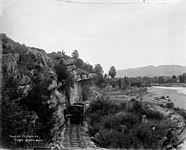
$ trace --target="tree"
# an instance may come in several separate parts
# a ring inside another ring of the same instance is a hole
[[[76,50],[75,49],[72,53],[72,58],[77,59],[78,59],[79,55],[78,51]]]
[[[35,128],[34,121],[35,117],[34,112],[29,111],[21,106],[20,107],[20,102],[19,98],[23,96],[22,92],[18,90],[18,85],[19,81],[12,76],[4,76],[3,81],[2,88],[1,110],[1,117],[0,115],[1,123],[1,141],[0,141],[2,145],[1,146],[9,148],[21,146],[22,146],[23,148],[25,143],[16,143],[12,137],[10,136],[13,135],[21,135],[28,134],[33,135],[35,132]],[[3,74],[4,75],[4,71]]]
[[[98,87],[103,88],[105,87],[107,83],[105,78],[101,77],[103,76],[98,76],[96,79],[95,83]]]
[[[63,82],[62,81],[67,79],[68,75],[67,71],[66,70],[65,66],[63,62],[63,60],[60,60],[58,64],[54,66],[54,68],[56,71],[57,77],[59,82]]]
[[[122,86],[122,79],[120,78],[118,79],[117,79],[116,83],[119,88],[120,90]]]
[[[161,76],[159,76],[159,83],[164,83],[164,78]]]
[[[103,75],[103,69],[101,65],[100,64],[96,64],[94,68],[94,71],[97,75],[102,77]]]
[[[179,78],[180,82],[183,82],[181,83],[185,82],[186,78],[186,73],[184,73],[180,75]]]
[[[177,78],[174,74],[172,77],[172,82],[177,82]]]
[[[79,59],[76,59],[75,65],[77,65],[75,66],[86,71],[90,73],[93,72],[93,66],[91,65],[87,62],[85,63],[81,58],[77,58]]]
[[[91,73],[92,71],[93,73],[93,66],[91,65],[87,62],[84,64],[84,68],[83,69]]]
[[[78,58],[78,60],[77,58],[75,63],[76,67],[83,69],[84,65],[84,63],[82,59]]]
[[[108,75],[112,77],[110,78],[114,78],[116,75],[116,70],[114,66],[111,66],[108,74],[110,74]]]
[[[106,74],[104,74],[104,78],[107,79],[108,77],[108,75]]]
[[[124,90],[128,88],[127,87],[129,86],[129,80],[125,75],[123,79],[124,80],[123,87]]]

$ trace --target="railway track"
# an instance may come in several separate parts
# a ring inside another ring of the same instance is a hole
[[[62,142],[61,140],[63,147],[61,150],[110,150],[105,148],[96,147],[92,141],[91,143],[90,137],[87,135],[86,134],[83,129],[83,126],[82,126],[78,124],[68,124],[64,129],[62,136],[62,140],[63,138]],[[122,150],[120,149],[111,149],[114,150]]]
[[[66,126],[64,133],[64,144],[63,144],[66,150],[75,150],[73,149],[77,150],[80,149],[78,150],[86,149],[86,146],[84,142],[80,133],[82,132],[80,132],[81,128],[81,125],[77,124],[70,124]]]

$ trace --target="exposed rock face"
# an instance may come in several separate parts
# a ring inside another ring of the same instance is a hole
[[[56,88],[57,88],[57,81],[56,80],[52,80],[52,82],[49,86],[48,90],[52,90]]]
[[[51,98],[49,101],[50,106],[53,107],[57,107],[57,109],[55,113],[55,117],[58,118],[57,120],[58,123],[55,125],[56,131],[58,126],[59,128],[64,122],[64,113],[63,115],[64,110],[69,103],[73,104],[73,103],[82,101],[82,82],[85,82],[95,77],[94,73],[90,75],[89,73],[83,70],[76,67],[75,64],[75,59],[68,58],[64,58],[61,54],[60,56],[62,56],[57,60],[63,59],[63,62],[67,70],[72,76],[74,82],[73,87],[70,88],[70,102],[68,101],[66,96],[62,93],[58,91],[58,89],[59,87],[64,85],[66,83],[58,83],[56,78],[53,80],[48,89],[53,91],[51,97]]]
[[[3,67],[7,67],[6,68],[7,73],[11,74],[10,73],[15,75],[18,74],[19,70],[18,72],[17,63],[17,62],[19,58],[19,54],[16,53],[15,55],[11,53],[7,53],[9,54],[3,54],[2,57],[2,61]]]
[[[58,91],[58,89],[62,84],[57,82],[57,76],[54,70],[53,69],[54,63],[52,59],[48,56],[47,55],[45,51],[40,49],[34,48],[29,48],[13,41],[10,39],[6,37],[6,44],[3,40],[4,49],[4,53],[2,56],[2,64],[4,68],[5,68],[7,73],[17,77],[17,76],[19,76],[19,78],[17,78],[18,84],[18,90],[22,91],[22,97],[18,98],[18,100],[22,99],[27,96],[29,92],[37,83],[34,83],[34,78],[38,78],[38,80],[40,80],[45,81],[45,77],[48,83],[50,78],[52,81],[48,88],[48,91],[51,92],[50,99],[46,102],[49,104],[49,108],[54,108],[53,118],[55,123],[53,128],[51,132],[52,135],[56,133],[64,123],[64,117],[63,110],[65,107],[66,97],[62,92]],[[8,50],[10,43],[12,48]],[[30,65],[30,68],[27,66]],[[5,73],[4,71],[3,74]]]
[[[95,75],[94,74],[90,74],[87,72],[81,69],[76,67],[75,64],[76,60],[74,59],[63,59],[64,64],[65,64],[68,71],[69,72],[72,74],[74,82],[73,88],[71,88],[70,101],[71,105],[72,104],[76,102],[81,102],[82,100],[82,82],[88,81],[89,80],[95,77]]]
[[[49,57],[47,55],[45,51],[40,49],[34,48],[29,48],[27,52],[27,55],[31,54],[35,54],[34,55],[37,59],[41,60],[41,63],[45,66],[52,68],[54,64],[53,63],[52,59]]]
[[[64,95],[61,93],[56,89],[55,89],[52,94],[51,97],[51,98],[48,102],[50,105],[50,107],[57,107],[55,114],[58,119],[58,117],[60,118],[62,123],[64,123],[64,119],[63,110],[65,107],[66,99],[65,95]]]
[[[64,59],[63,61],[66,66],[74,65],[75,63],[75,59]]]
[[[75,81],[74,86],[75,87],[71,88],[71,94],[70,98],[71,96],[70,101],[72,105],[73,103],[82,101],[82,92],[81,83],[80,82],[76,82]]]
[[[21,80],[20,79],[19,85],[22,86],[28,84],[32,83],[31,82],[31,80],[28,76],[24,75],[23,76]]]

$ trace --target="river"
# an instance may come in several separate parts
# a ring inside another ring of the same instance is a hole
[[[174,103],[175,107],[180,107],[178,108],[186,109],[186,87],[169,87],[157,86],[153,86],[148,88],[148,92],[155,94],[158,97],[165,96],[165,97],[169,96],[170,100]]]

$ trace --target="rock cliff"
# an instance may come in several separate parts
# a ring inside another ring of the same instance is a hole
[[[32,102],[31,99],[39,98],[38,100],[42,99],[47,101],[44,101],[44,103],[47,103],[47,109],[54,111],[50,119],[53,120],[53,127],[50,131],[53,136],[53,141],[57,135],[56,135],[64,123],[64,116],[63,112],[67,105],[82,101],[82,83],[87,82],[91,79],[94,78],[94,74],[90,74],[84,70],[79,68],[75,64],[76,60],[64,54],[64,52],[59,52],[55,53],[47,54],[44,50],[32,47],[28,47],[15,42],[3,34],[1,36],[3,48],[2,62],[3,70],[3,81],[9,76],[13,76],[17,83],[17,90],[21,92],[23,95],[16,100],[24,104],[29,105],[27,103],[38,103],[36,102]],[[64,90],[66,86],[67,88],[67,83],[66,79],[59,81],[56,73],[55,66],[61,59],[64,64],[66,70],[70,75],[71,80],[73,81],[73,85],[71,86],[69,92],[67,89],[67,94]],[[44,95],[32,95],[33,91],[37,93],[37,90],[33,90],[37,87],[37,84],[44,83],[38,86],[43,89],[46,83],[47,87],[46,91],[42,91],[46,94]],[[39,116],[43,116],[36,113],[36,122],[40,119]],[[32,107],[28,109],[34,110],[37,109]],[[70,95],[70,99],[66,96],[68,93]]]
[[[15,75],[15,76],[19,74],[18,68],[17,67],[17,63],[19,60],[19,55],[18,53],[12,54],[13,53],[9,53],[7,54],[3,54],[2,57],[2,63],[3,71],[5,71],[9,74],[11,74]]]

